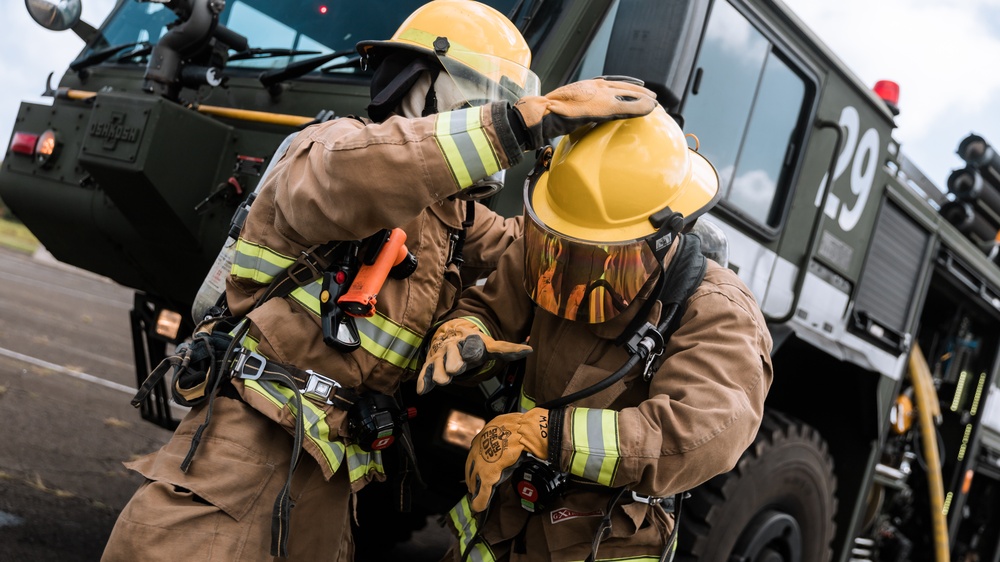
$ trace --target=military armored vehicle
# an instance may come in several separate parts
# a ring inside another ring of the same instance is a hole
[[[755,292],[774,338],[774,379],[761,432],[734,469],[694,490],[684,504],[677,560],[774,562],[944,560],[1000,560],[1000,276],[996,243],[1000,222],[1000,160],[987,140],[972,134],[958,146],[968,165],[945,190],[926,179],[893,136],[897,91],[893,82],[865,85],[780,0],[489,0],[521,29],[535,53],[533,67],[546,91],[583,76],[628,75],[644,80],[719,170],[724,198],[707,219],[726,233],[729,265]],[[0,197],[57,258],[134,288],[133,331],[138,380],[192,329],[191,306],[227,237],[231,217],[254,189],[285,137],[316,121],[365,110],[370,75],[359,64],[353,45],[360,39],[387,38],[421,1],[371,2],[228,0],[121,1],[97,28],[79,21],[79,0],[27,0],[28,9],[49,29],[71,29],[85,42],[80,54],[50,90],[52,105],[22,103],[0,174]],[[489,411],[481,399],[445,400],[430,393],[413,423],[420,454],[442,468],[423,471],[429,486],[414,497],[415,517],[442,512],[462,493],[460,464],[465,449],[443,437]],[[522,167],[508,173],[508,187],[490,203],[506,215],[521,212]],[[162,387],[142,407],[143,418],[170,428],[176,423]]]

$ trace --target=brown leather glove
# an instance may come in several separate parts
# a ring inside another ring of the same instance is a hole
[[[528,149],[538,149],[547,139],[567,134],[586,124],[595,124],[617,119],[643,116],[651,112],[657,105],[655,93],[641,85],[641,81],[627,77],[601,77],[572,83],[556,89],[544,96],[528,96],[517,101],[514,108],[520,115],[528,133]]]
[[[533,350],[530,346],[495,340],[482,332],[476,324],[464,318],[456,318],[443,323],[435,332],[432,338],[426,360],[417,380],[417,393],[422,394],[428,392],[437,384],[445,385],[450,383],[453,377],[464,373],[467,369],[479,366],[492,359],[511,361],[523,358]]]
[[[542,408],[534,408],[525,413],[516,413],[500,415],[489,422],[474,438],[466,462],[466,481],[469,492],[472,496],[471,507],[476,513],[486,510],[496,485],[508,479],[522,457],[522,453],[529,453],[540,459],[547,459],[549,451],[548,433],[549,423],[549,410]]]

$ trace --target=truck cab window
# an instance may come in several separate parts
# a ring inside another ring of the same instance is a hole
[[[604,67],[614,21],[620,4],[619,0],[615,0],[609,9],[607,14],[592,39],[574,73],[568,81],[570,82],[597,77],[604,74]]]
[[[289,63],[333,52],[346,52],[350,54],[330,61],[330,65],[348,62],[358,41],[372,39],[388,39],[408,15],[427,0],[398,0],[392,3],[374,2],[331,2],[323,3],[262,0],[230,0],[218,18],[220,23],[247,38],[250,48],[264,51],[253,56],[229,61],[227,67],[252,69],[256,71],[286,67]],[[123,45],[144,41],[155,44],[168,31],[168,26],[177,20],[177,16],[162,4],[124,0],[119,3],[101,29],[104,41],[91,45],[81,54],[81,58],[110,45]],[[519,3],[515,0],[487,0],[483,2],[506,14],[511,14]],[[145,55],[118,59],[109,59],[109,63],[146,66]],[[360,64],[346,64],[336,69],[338,73],[361,73]],[[281,50],[302,51],[302,54],[290,54]],[[321,69],[315,69],[313,75],[321,74]]]
[[[691,86],[682,108],[686,132],[695,134],[700,142],[700,151],[711,160],[719,172],[725,205],[743,217],[771,229],[778,227],[790,178],[791,152],[799,147],[800,123],[806,103],[807,89],[805,81],[781,55],[778,48],[728,2],[717,2],[709,18]]]

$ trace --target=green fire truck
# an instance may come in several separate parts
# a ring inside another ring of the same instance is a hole
[[[893,83],[864,84],[779,0],[487,0],[519,27],[535,53],[532,66],[545,92],[574,79],[623,74],[643,79],[719,170],[724,198],[707,218],[728,240],[728,264],[757,297],[773,336],[774,379],[760,433],[733,470],[698,487],[684,503],[677,560],[781,562],[944,560],[1000,561],[1000,269],[996,249],[1000,220],[1000,158],[987,140],[973,133],[956,144],[966,164],[941,189],[925,178],[893,137],[896,108]],[[80,20],[80,0],[26,0],[27,9],[46,28],[76,32],[85,46],[49,92],[51,105],[22,102],[0,172],[0,198],[57,259],[110,278],[136,291],[131,316],[138,381],[193,329],[191,307],[228,234],[231,219],[259,182],[287,137],[313,122],[365,111],[370,75],[358,64],[355,42],[388,37],[421,1],[120,0],[104,22],[95,27]],[[445,439],[447,431],[488,412],[481,394],[454,399],[438,392],[419,398],[409,393],[421,413],[412,423],[420,458],[433,459],[435,468],[422,470],[429,486],[415,495],[413,521],[446,510],[461,493],[462,446]],[[507,173],[508,187],[489,203],[507,216],[522,212],[518,186],[529,170],[524,165]],[[169,428],[177,423],[162,385],[142,404],[141,417]]]

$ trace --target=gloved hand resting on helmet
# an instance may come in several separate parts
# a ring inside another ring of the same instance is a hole
[[[530,346],[495,340],[481,330],[475,323],[463,318],[456,318],[443,323],[435,332],[431,340],[427,357],[417,380],[417,391],[419,395],[428,392],[437,384],[446,385],[456,376],[464,373],[470,368],[477,367],[492,359],[511,361],[523,358],[533,350]]]
[[[473,440],[466,462],[466,482],[468,490],[472,497],[470,506],[474,512],[483,512],[487,507],[495,487],[509,477],[521,459],[523,453],[529,453],[540,459],[547,459],[549,455],[549,441],[550,411],[543,408],[534,408],[525,413],[512,413],[498,416],[486,424]],[[557,415],[562,415],[562,411],[557,409]]]
[[[657,105],[656,94],[642,85],[641,80],[625,77],[600,77],[567,84],[543,96],[526,96],[517,101],[512,109],[519,115],[527,132],[527,148],[532,150],[541,147],[547,139],[567,134],[586,124],[596,124],[617,119],[637,117],[649,114]]]

